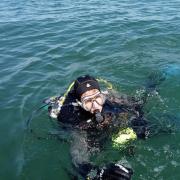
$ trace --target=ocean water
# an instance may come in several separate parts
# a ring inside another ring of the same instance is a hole
[[[31,123],[34,133],[25,130],[26,121],[33,111],[41,106],[44,98],[62,94],[70,83],[78,76],[84,74],[89,74],[106,79],[112,83],[117,91],[130,95],[137,95],[146,86],[148,77],[151,73],[162,76],[166,79],[158,86],[158,94],[152,95],[145,109],[145,115],[147,119],[161,125],[165,130],[161,133],[144,141],[138,140],[135,144],[135,155],[131,156],[120,152],[106,151],[101,153],[97,161],[102,164],[108,161],[119,161],[128,163],[134,170],[133,180],[176,180],[180,179],[180,92],[180,1],[176,0],[168,1],[159,0],[146,1],[128,0],[124,1],[106,0],[102,1],[92,0],[62,1],[54,0],[41,0],[37,1],[31,0],[1,0],[0,5],[0,117],[0,179],[6,180],[17,179],[64,179],[69,179],[67,169],[72,169],[68,143],[48,135],[49,134],[59,134],[56,122],[50,121],[45,110],[36,114]]]

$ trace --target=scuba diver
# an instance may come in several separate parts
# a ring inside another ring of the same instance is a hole
[[[124,166],[119,163],[111,163],[107,164],[103,167],[99,167],[93,164],[90,160],[91,156],[100,152],[107,139],[111,139],[112,134],[118,134],[120,130],[130,129],[134,136],[132,137],[147,138],[149,133],[148,123],[144,117],[142,107],[143,109],[144,100],[138,100],[133,97],[129,97],[124,95],[118,97],[107,91],[101,91],[99,83],[95,78],[89,75],[85,75],[77,78],[70,86],[64,96],[60,97],[51,98],[45,101],[49,106],[48,111],[50,117],[55,118],[71,133],[73,139],[71,143],[71,153],[73,165],[74,167],[81,176],[86,179],[120,180],[130,180],[133,173],[132,169]]]

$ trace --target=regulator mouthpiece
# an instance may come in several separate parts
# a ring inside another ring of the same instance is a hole
[[[97,122],[97,123],[101,123],[104,119],[103,117],[99,111],[96,111],[95,114],[95,118]]]

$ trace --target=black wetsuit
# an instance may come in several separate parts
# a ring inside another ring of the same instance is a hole
[[[120,127],[132,127],[136,133],[139,138],[145,138],[147,134],[147,123],[143,116],[142,107],[142,103],[136,101],[132,98],[128,98],[127,96],[122,96],[118,98],[114,96],[107,95],[107,98],[105,102],[101,113],[103,117],[103,121],[100,123],[97,122],[94,114],[86,111],[82,108],[83,107],[71,105],[76,102],[76,98],[75,94],[73,90],[71,90],[66,98],[64,103],[58,116],[58,121],[62,122],[63,124],[70,125],[72,128],[71,134],[72,132],[73,141],[71,145],[71,152],[73,163],[81,172],[81,174],[88,172],[90,168],[89,157],[94,153],[98,153],[106,140],[106,139],[111,138],[112,133],[118,132]]]

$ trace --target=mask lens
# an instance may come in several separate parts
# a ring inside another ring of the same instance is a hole
[[[91,111],[92,105],[92,101],[91,100],[87,100],[83,102],[83,107],[84,109],[89,111],[90,109]]]
[[[104,103],[104,96],[101,94],[97,95],[99,96],[95,96],[97,97],[93,100],[96,101],[99,105],[103,105]]]

